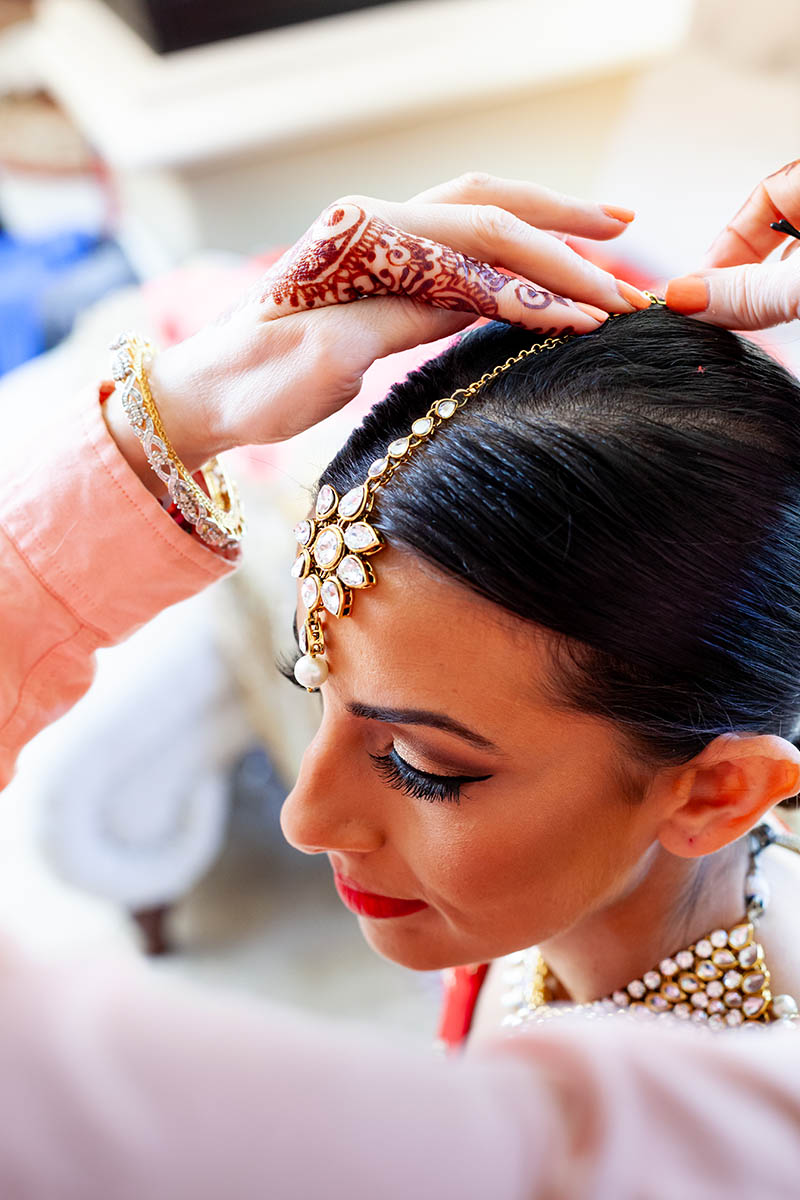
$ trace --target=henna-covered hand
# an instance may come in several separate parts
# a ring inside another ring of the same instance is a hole
[[[345,201],[328,207],[296,245],[269,271],[260,299],[268,316],[279,317],[288,313],[376,296],[393,294],[446,309],[464,311],[549,333],[567,328],[585,330],[595,328],[607,315],[588,306],[576,305],[552,291],[503,273],[489,264],[425,237],[408,233],[367,212],[357,204]]]
[[[587,262],[560,241],[498,206],[461,203],[453,186],[444,196],[454,202],[394,204],[358,197],[343,198],[326,209],[303,236],[266,275],[260,297],[266,318],[372,296],[395,295],[443,308],[462,311],[523,326],[537,332],[588,331],[604,320],[608,311],[629,311],[649,303],[639,292]],[[555,211],[559,198],[541,188],[543,204],[548,198]],[[572,299],[562,294],[566,284]]]
[[[358,393],[364,373],[376,359],[454,334],[470,325],[477,316],[499,319],[542,332],[594,331],[610,311],[627,312],[650,303],[640,292],[587,261],[551,232],[605,240],[620,235],[633,215],[629,210],[605,208],[525,182],[471,174],[441,185],[403,204],[350,195],[327,208],[313,226],[226,315],[155,358],[150,379],[166,428],[185,463],[198,464],[230,446],[280,441],[306,429],[341,408]]]

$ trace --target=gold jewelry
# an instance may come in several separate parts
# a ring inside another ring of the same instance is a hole
[[[513,986],[502,1001],[510,1011],[502,1023],[511,1027],[578,1012],[593,1015],[643,1011],[704,1025],[712,1030],[754,1024],[798,1022],[798,1003],[789,995],[772,996],[770,974],[761,944],[756,940],[755,926],[769,903],[768,885],[756,866],[759,853],[768,845],[777,844],[800,853],[800,839],[763,823],[750,833],[750,863],[745,883],[746,916],[730,930],[714,929],[687,948],[668,956],[655,967],[602,1000],[581,1004],[553,1004],[554,980],[540,951],[536,947],[508,957],[505,981]]]
[[[199,486],[179,458],[165,430],[153,399],[146,373],[152,359],[153,349],[152,344],[132,333],[123,333],[109,348],[117,352],[112,369],[113,377],[120,387],[122,405],[134,431],[141,441],[150,466],[165,484],[171,498],[181,513],[194,527],[199,537],[210,545],[221,548],[237,547],[245,529],[244,517],[236,486],[229,478],[216,458],[210,460],[199,469],[208,491]]]
[[[292,577],[302,580],[299,594],[308,614],[300,631],[300,647],[303,654],[294,667],[296,680],[310,692],[316,690],[327,678],[329,667],[324,655],[324,625],[325,613],[340,618],[350,615],[354,592],[375,585],[376,576],[369,558],[383,548],[385,540],[380,531],[370,519],[378,490],[386,485],[399,467],[481,389],[500,375],[524,359],[553,348],[571,339],[574,335],[568,334],[546,339],[510,358],[467,387],[433,403],[425,415],[414,421],[408,434],[392,441],[383,455],[370,465],[366,480],[340,497],[332,486],[324,484],[317,495],[314,517],[300,521],[293,529],[299,545],[299,553],[291,569]]]
[[[383,455],[369,466],[366,480],[340,497],[331,485],[324,484],[317,495],[314,516],[300,521],[293,529],[300,550],[291,569],[292,577],[301,580],[300,595],[307,614],[299,633],[301,655],[294,667],[295,679],[311,693],[328,677],[329,665],[325,659],[324,622],[327,613],[340,619],[351,614],[354,590],[367,589],[376,583],[376,574],[369,559],[384,547],[385,539],[371,518],[377,491],[388,483],[396,471],[476,394],[500,375],[527,358],[552,349],[571,340],[575,333],[548,338],[524,350],[495,367],[469,386],[433,403],[425,415],[414,421],[408,434],[391,442]],[[651,293],[646,293],[653,304],[663,305],[666,301]]]
[[[432,404],[426,414],[414,421],[408,434],[391,442],[383,455],[369,466],[366,480],[340,497],[332,486],[324,484],[317,495],[314,517],[301,520],[293,529],[300,550],[291,569],[292,577],[301,580],[300,595],[307,614],[299,633],[301,655],[294,667],[295,679],[310,692],[316,690],[328,677],[329,665],[324,657],[324,622],[327,613],[340,619],[351,614],[354,590],[367,589],[376,583],[375,571],[369,559],[384,547],[385,539],[371,518],[377,491],[388,483],[396,471],[476,394],[500,375],[525,359],[558,347],[578,335],[565,334],[548,338],[526,349],[485,373],[475,382]],[[652,293],[645,293],[653,304],[663,305],[666,301]]]

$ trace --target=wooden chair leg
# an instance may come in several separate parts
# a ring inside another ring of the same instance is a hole
[[[173,949],[167,933],[166,922],[172,906],[167,904],[144,909],[134,910],[131,915],[143,934],[145,953],[149,956],[158,956],[170,953]]]

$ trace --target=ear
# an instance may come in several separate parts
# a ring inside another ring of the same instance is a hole
[[[691,858],[713,853],[744,835],[777,803],[800,792],[800,751],[784,738],[774,735],[752,735],[732,733],[718,736],[687,764],[666,770],[652,785],[659,793],[656,800],[665,815],[658,832],[658,839],[667,851],[680,857]]]

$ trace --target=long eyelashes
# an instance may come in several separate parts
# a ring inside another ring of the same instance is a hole
[[[369,756],[379,774],[389,785],[414,797],[434,802],[449,802],[460,803],[460,778],[436,776],[420,772],[413,768],[398,755],[394,749],[385,755],[371,754]]]
[[[487,780],[489,776],[476,777],[462,776],[442,776],[419,771],[406,762],[394,748],[386,755],[370,754],[369,756],[378,772],[389,785],[414,797],[434,802],[451,802],[459,804],[462,785]]]
[[[484,781],[491,776],[442,776],[416,770],[393,749],[386,755],[369,754],[377,773],[392,787],[414,797],[432,802],[448,802],[460,804],[461,789],[464,784]],[[275,665],[280,674],[302,690],[307,690],[294,678],[294,666],[298,656],[280,655],[275,660]]]

